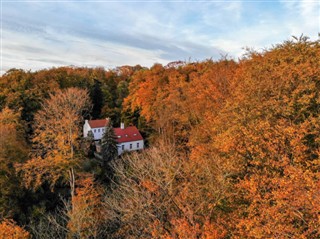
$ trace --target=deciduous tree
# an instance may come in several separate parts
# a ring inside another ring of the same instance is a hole
[[[89,96],[86,90],[74,88],[69,88],[65,90],[57,90],[54,94],[50,94],[50,98],[44,101],[42,108],[35,116],[35,137],[33,138],[34,150],[33,158],[24,164],[20,165],[20,169],[23,173],[26,185],[30,187],[37,187],[46,181],[53,185],[60,179],[64,180],[68,179],[72,185],[74,181],[73,169],[79,161],[79,151],[81,133],[80,129],[83,122],[83,115],[90,110]]]
[[[105,224],[107,216],[106,208],[103,201],[104,190],[103,190],[102,186],[94,182],[94,178],[90,175],[81,175],[80,179],[77,181],[76,186],[75,195],[71,201],[71,206],[68,211],[67,215],[69,219],[67,227],[69,231],[68,237],[73,238],[104,238],[106,235],[106,226]]]
[[[27,160],[29,151],[26,143],[24,139],[23,129],[19,121],[19,112],[16,113],[8,108],[4,108],[0,113],[0,217],[11,217],[19,215],[21,209],[18,205],[18,200],[22,193],[22,188],[20,187],[21,179],[16,175],[16,171],[14,165],[17,163],[22,163]]]

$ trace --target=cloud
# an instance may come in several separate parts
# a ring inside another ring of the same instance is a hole
[[[88,40],[79,38],[72,35],[64,35],[63,37],[64,41],[60,41],[61,36],[54,38],[55,33],[52,30],[52,35],[47,34],[47,38],[35,36],[24,35],[19,32],[2,31],[5,37],[3,46],[5,50],[2,57],[6,59],[3,68],[7,69],[19,65],[19,67],[30,69],[39,69],[44,66],[48,67],[53,66],[71,65],[82,66],[89,65],[94,66],[114,67],[120,64],[118,63],[129,64],[137,64],[139,61],[142,64],[148,64],[147,59],[151,59],[154,61],[160,61],[159,52],[155,52],[141,49],[137,49],[132,47],[108,42],[100,42],[98,44]],[[56,42],[53,47],[52,45],[53,38]],[[15,41],[9,41],[9,39],[15,39]],[[25,67],[22,66],[24,61]],[[126,59],[122,58],[126,55]],[[134,58],[136,62],[133,61]]]
[[[207,1],[195,2],[176,2],[172,1],[158,2],[95,2],[81,1],[79,2],[4,2],[2,20],[2,72],[14,67],[35,70],[48,67],[65,65],[114,67],[121,65],[134,65],[138,64],[149,66],[156,62],[164,64],[176,60],[201,60],[209,58],[218,59],[222,55],[228,54],[235,57],[241,56],[244,52],[243,47],[247,46],[262,49],[302,33],[314,37],[319,31],[319,1],[255,2],[238,1],[224,2]]]
[[[297,1],[287,2],[283,1],[282,4],[287,9],[286,13],[287,19],[291,19],[285,23],[290,32],[291,35],[299,36],[303,33],[309,36],[314,39],[316,39],[317,35],[320,31],[320,2],[315,0],[314,1],[306,0]]]
[[[3,66],[5,70],[16,66],[29,69],[38,69],[44,66],[77,65],[92,65],[110,67],[127,64],[133,65],[138,64],[149,66],[156,62],[166,64],[171,61],[180,59],[182,60],[191,58],[200,60],[211,57],[218,57],[222,51],[196,41],[191,34],[186,33],[183,29],[183,22],[181,22],[180,33],[176,33],[178,17],[172,17],[169,26],[166,25],[165,13],[168,7],[161,6],[156,15],[151,5],[147,6],[151,11],[142,10],[137,8],[137,4],[133,4],[131,9],[126,8],[123,4],[89,4],[83,3],[79,4],[71,3],[55,5],[51,4],[47,5],[39,4],[26,4],[18,7],[25,8],[25,14],[18,14],[17,8],[12,9],[13,3],[7,6],[3,27],[3,45],[5,62]],[[8,14],[17,16],[14,18],[9,18]],[[22,65],[25,58],[25,66]],[[175,37],[182,34],[182,37]]]
[[[254,50],[261,51],[271,47],[276,44],[292,38],[292,36],[299,36],[302,34],[309,36],[312,40],[316,40],[318,37],[317,35],[320,30],[320,2],[316,1],[284,1],[282,2],[266,2],[258,4],[243,4],[241,9],[245,9],[246,17],[242,16],[241,27],[233,28],[228,28],[228,33],[227,31],[211,41],[212,45],[219,47],[228,52],[231,52],[234,57],[241,57],[245,52],[245,47],[253,48]]]

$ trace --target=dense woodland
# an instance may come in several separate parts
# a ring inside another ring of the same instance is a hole
[[[311,41],[304,36],[286,41],[262,52],[249,51],[238,61],[226,58],[196,62],[174,62],[164,66],[155,63],[151,68],[125,66],[114,69],[63,67],[31,72],[12,68],[0,78],[0,238],[204,238],[209,239],[232,238],[320,238],[320,41]],[[84,119],[94,119],[110,116],[114,126],[118,126],[121,121],[139,127],[149,146],[143,152],[127,154],[113,160],[101,161],[92,157],[92,142],[81,137]]]

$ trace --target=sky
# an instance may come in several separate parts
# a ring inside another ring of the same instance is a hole
[[[113,68],[124,65],[140,65],[149,67],[156,63],[166,64],[173,61],[200,61],[208,59],[217,60],[225,56],[237,60],[245,53],[245,48],[262,51],[282,42],[302,34],[316,40],[320,31],[320,0],[302,0],[234,1],[200,1],[143,0],[139,1],[123,0],[114,1],[92,0],[79,0],[75,1],[61,0],[31,0],[1,0],[1,74],[12,68],[19,68],[33,71],[46,68],[65,66],[79,66]]]

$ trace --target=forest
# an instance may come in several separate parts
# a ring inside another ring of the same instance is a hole
[[[155,64],[150,68],[139,66],[123,66],[110,70],[102,68],[72,67],[51,68],[33,72],[14,68],[6,72],[0,79],[0,239],[53,238],[115,238],[217,239],[246,238],[320,238],[320,40],[313,41],[302,35],[275,45],[260,52],[249,50],[238,60],[223,57],[219,60],[208,60],[196,62],[175,61],[167,65]],[[97,159],[92,156],[92,140],[82,137],[82,127],[85,119],[96,119],[109,117],[115,127],[123,122],[137,126],[144,137],[147,148],[140,152],[128,153],[110,160]]]

